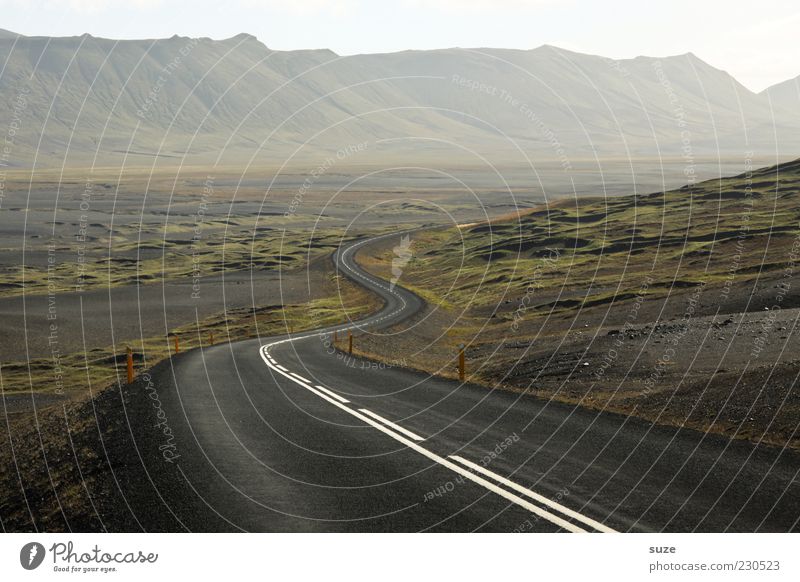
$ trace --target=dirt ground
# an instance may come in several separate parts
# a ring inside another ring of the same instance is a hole
[[[746,313],[720,309],[714,298],[714,289],[705,288],[695,314],[688,321],[679,313],[693,302],[691,293],[681,293],[666,299],[640,301],[636,324],[624,323],[632,316],[630,303],[583,309],[580,313],[560,314],[546,321],[522,319],[514,332],[497,314],[515,303],[505,304],[494,314],[466,313],[431,304],[415,321],[407,322],[383,334],[358,336],[356,343],[358,352],[382,360],[403,361],[429,373],[456,378],[458,345],[465,342],[467,379],[494,388],[527,392],[540,397],[638,416],[657,423],[685,427],[800,449],[798,422],[800,415],[800,388],[796,385],[800,371],[800,309],[795,307],[768,312],[756,301]]]
[[[361,251],[357,259],[376,274],[389,278],[400,273],[399,281],[429,302],[424,314],[380,335],[366,335],[356,338],[357,351],[381,360],[400,360],[429,373],[456,378],[458,345],[465,344],[467,379],[493,389],[524,391],[539,397],[628,414],[661,424],[683,427],[800,449],[800,329],[800,273],[796,199],[798,188],[796,163],[780,172],[788,177],[778,184],[749,175],[747,179],[765,189],[748,208],[742,209],[743,187],[733,178],[722,184],[699,184],[696,190],[615,200],[587,203],[578,209],[562,206],[529,214],[518,223],[508,218],[490,226],[474,224],[411,235],[412,260],[398,265],[397,239]],[[657,234],[650,246],[635,247],[642,228]],[[663,200],[654,212],[641,200]],[[562,221],[553,227],[553,213]]]

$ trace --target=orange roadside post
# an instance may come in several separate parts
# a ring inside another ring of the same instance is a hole
[[[174,337],[174,353],[177,354],[180,352],[179,343],[179,339],[177,334],[175,334]]]
[[[353,347],[353,337],[352,333],[349,329],[348,331],[348,339],[349,345],[348,352],[351,356],[352,355]]]
[[[459,344],[459,380],[463,382],[465,379],[465,348],[464,344]]]
[[[127,383],[129,384],[133,383],[134,374],[133,363],[133,357],[131,348],[128,345],[127,350]]]
[[[209,331],[209,345],[214,345],[214,336],[213,331]]]

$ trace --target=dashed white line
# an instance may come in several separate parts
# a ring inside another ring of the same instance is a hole
[[[344,411],[394,439],[438,464],[455,472],[467,479],[526,509],[532,513],[568,531],[575,533],[585,533],[586,531],[506,490],[446,459],[422,447],[415,442],[392,430],[372,418],[341,403],[313,387],[304,384],[289,374],[277,370],[277,366],[271,365],[266,357],[266,351],[276,342],[262,347],[260,353],[264,362],[283,376],[301,386]]]
[[[269,353],[270,348],[279,344],[307,338],[320,332],[292,337],[261,346],[260,355],[267,366],[323,399],[433,461],[515,504],[568,531],[575,533],[587,532],[586,530],[569,522],[475,474],[479,473],[586,525],[603,532],[616,531],[596,521],[542,496],[459,456],[449,457],[476,472],[472,472],[418,445],[415,441],[423,441],[424,438],[366,409],[355,410],[345,405],[349,401],[321,385],[310,386],[311,381],[289,370],[275,361]],[[390,292],[401,300],[402,305],[394,311],[371,322],[380,322],[401,312],[407,304],[404,298],[394,290],[386,288],[354,271],[346,262],[341,263],[356,276]],[[337,328],[337,332],[352,329],[360,329],[358,325]],[[354,249],[364,242],[346,249],[345,253]]]

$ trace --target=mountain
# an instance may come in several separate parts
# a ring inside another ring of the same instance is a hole
[[[692,54],[616,60],[544,46],[531,50],[455,49],[344,56],[325,50],[274,51],[246,33],[222,41],[174,36],[168,39],[114,40],[92,37],[27,37],[0,30],[0,128],[14,126],[13,147],[3,160],[6,165],[24,167],[125,163],[146,165],[156,156],[182,163],[283,163],[351,151],[355,144],[368,144],[364,158],[418,160],[421,155],[498,163],[551,159],[568,169],[570,160],[615,157],[683,157],[689,166],[702,157],[791,154],[800,154],[800,112],[778,87],[758,95]]]
[[[800,106],[800,76],[774,85],[766,89],[762,94],[768,96],[772,103],[777,107],[785,109],[792,109],[796,112]]]

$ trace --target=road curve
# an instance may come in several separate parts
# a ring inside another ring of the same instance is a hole
[[[333,350],[329,342],[334,329],[343,336],[349,328],[379,330],[419,313],[424,303],[410,291],[364,272],[353,259],[358,248],[376,240],[370,239],[344,245],[333,257],[339,271],[383,298],[383,308],[361,321],[309,333],[224,344],[186,352],[156,367],[143,381],[149,398],[157,397],[156,421],[132,419],[131,429],[143,470],[118,469],[121,490],[137,526],[144,530],[229,531],[499,531],[503,532],[728,531],[795,531],[800,517],[799,457],[794,452],[694,432],[655,426],[639,420],[432,377],[406,369],[378,366]]]

